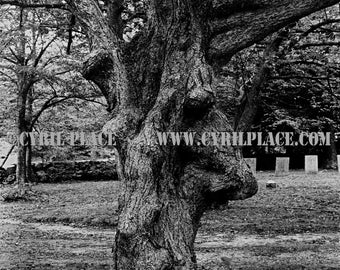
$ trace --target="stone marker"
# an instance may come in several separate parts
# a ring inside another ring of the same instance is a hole
[[[254,176],[256,176],[256,172],[257,160],[256,158],[246,158],[244,159],[249,166],[251,170],[252,171]]]
[[[318,173],[318,156],[316,155],[306,155],[305,158],[305,173],[308,174],[314,174]]]
[[[266,188],[277,188],[278,186],[276,182],[271,180],[269,180],[266,184]]]
[[[277,157],[276,159],[275,176],[283,176],[288,175],[289,171],[289,164],[290,158],[288,157]]]
[[[340,174],[340,155],[337,155],[337,159],[338,171]]]

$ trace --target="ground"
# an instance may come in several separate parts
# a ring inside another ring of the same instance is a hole
[[[324,171],[316,175],[307,175],[296,171],[285,177],[275,177],[273,173],[258,173],[259,191],[257,195],[247,200],[230,202],[228,206],[209,211],[204,217],[196,241],[197,258],[201,269],[246,269],[251,270],[268,269],[340,269],[340,174]],[[114,229],[117,222],[116,213],[119,182],[82,182],[84,183],[42,184],[32,187],[40,193],[39,200],[32,202],[8,203],[0,202],[0,269],[109,269],[112,262],[111,248],[114,238]],[[280,186],[275,189],[266,189],[265,183],[269,180],[275,180]],[[0,193],[7,191],[2,187]]]

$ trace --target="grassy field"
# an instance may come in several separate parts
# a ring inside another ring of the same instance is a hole
[[[247,200],[230,202],[228,206],[223,209],[209,211],[203,220],[200,232],[206,237],[203,242],[196,245],[198,256],[203,264],[211,268],[224,256],[231,261],[232,269],[316,269],[340,269],[340,174],[333,172],[323,172],[316,175],[306,175],[302,172],[295,172],[291,175],[284,177],[275,177],[273,173],[261,173],[257,174],[259,185],[259,191],[257,195]],[[269,179],[277,182],[279,186],[277,189],[266,189],[265,184]],[[216,258],[215,263],[212,258]]]
[[[275,177],[273,173],[258,173],[259,191],[257,195],[247,200],[230,202],[228,206],[209,211],[203,218],[196,242],[197,257],[202,269],[275,269],[340,269],[340,175],[334,172],[322,172],[317,175],[306,175],[302,172],[295,172],[286,177]],[[111,262],[111,246],[117,221],[116,211],[119,188],[119,182],[83,182],[85,183],[43,184],[33,187],[42,194],[42,200],[30,203],[0,203],[0,269],[109,269]],[[279,186],[275,189],[265,189],[265,183],[269,180],[275,180]],[[2,187],[1,192],[6,192]]]

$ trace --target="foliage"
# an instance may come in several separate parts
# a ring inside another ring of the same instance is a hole
[[[268,64],[270,72],[261,90],[261,100],[257,115],[252,127],[253,131],[293,131],[297,133],[304,131],[330,131],[330,127],[336,131],[340,131],[340,37],[339,33],[340,21],[338,5],[308,16],[285,28],[289,32]],[[224,83],[230,86],[227,90],[225,96],[224,106],[230,111],[235,111],[245,93],[250,87],[258,74],[256,73],[264,57],[264,51],[274,38],[275,34],[258,44],[246,49],[235,55],[229,65],[225,67],[222,72]],[[302,150],[296,148],[297,152]],[[308,151],[313,149],[304,149]]]
[[[97,88],[82,77],[81,72],[82,61],[89,51],[88,42],[79,25],[72,21],[72,17],[67,11],[59,9],[30,8],[22,9],[11,6],[4,5],[0,7],[1,26],[0,45],[2,49],[0,53],[0,90],[3,98],[0,102],[0,136],[5,136],[8,132],[15,133],[16,119],[18,108],[16,103],[18,95],[19,73],[23,69],[33,76],[31,89],[32,107],[32,118],[29,123],[28,130],[32,129],[36,132],[57,130],[67,132],[75,128],[83,128],[89,130],[99,130],[102,123],[107,119],[105,111],[106,102]],[[60,151],[65,153],[65,149],[50,149],[41,152],[42,148],[36,147],[35,152],[40,155],[47,154],[46,159]],[[88,105],[93,102],[97,105]],[[72,152],[71,148],[67,150],[68,152]]]

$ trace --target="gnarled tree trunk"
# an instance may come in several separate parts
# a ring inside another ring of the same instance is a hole
[[[120,216],[114,249],[115,269],[126,270],[196,269],[194,242],[201,216],[210,204],[248,198],[257,192],[257,184],[252,173],[233,147],[215,146],[203,147],[196,144],[192,146],[160,146],[157,142],[157,132],[180,131],[193,131],[199,134],[209,131],[232,131],[229,121],[223,113],[217,110],[213,85],[214,72],[218,72],[218,65],[226,63],[234,53],[250,45],[298,18],[339,1],[299,0],[262,1],[198,0],[167,1],[163,0],[147,0],[146,27],[127,44],[120,40],[122,23],[117,11],[122,1],[111,1],[112,17],[108,21],[115,25],[108,25],[95,1],[73,0],[68,3],[91,40],[93,51],[84,64],[83,77],[95,82],[107,98],[114,118],[103,128],[116,136],[119,175],[123,183],[123,191],[120,201]]]

